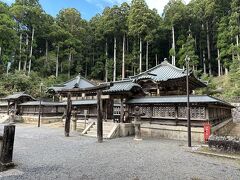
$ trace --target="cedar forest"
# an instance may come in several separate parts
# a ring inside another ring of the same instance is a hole
[[[43,10],[38,0],[17,0],[10,6],[0,1],[0,96],[4,96],[10,93],[18,91],[25,91],[35,96],[39,95],[40,81],[46,87],[66,80],[79,74],[89,79],[94,79],[100,82],[121,80],[127,77],[144,71],[160,63],[166,58],[171,63],[180,68],[184,68],[186,55],[190,56],[190,65],[196,76],[208,82],[209,87],[196,92],[218,96],[226,99],[240,97],[240,48],[239,44],[240,28],[240,0],[193,0],[187,5],[181,0],[170,0],[164,9],[163,14],[159,15],[156,9],[150,9],[144,0],[133,0],[129,3],[108,7],[88,21],[82,18],[80,12],[74,8],[61,9],[56,17],[52,17]]]

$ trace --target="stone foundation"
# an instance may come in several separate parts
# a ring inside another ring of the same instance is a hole
[[[153,124],[149,124],[145,123],[141,125],[141,129],[142,137],[163,138],[179,140],[187,140],[188,135],[187,134],[187,127],[181,126],[172,126]],[[204,129],[202,128],[191,128],[192,134],[192,141],[203,142],[204,140]]]
[[[229,119],[219,124],[218,125],[211,128],[211,134],[217,135],[220,136],[224,136],[228,135],[230,131],[231,131],[234,126],[233,121],[233,119]]]
[[[120,128],[119,135],[120,137],[133,136],[134,134],[134,125],[131,123],[120,123]]]
[[[38,121],[38,116],[19,116],[15,119],[18,119],[16,120],[24,123],[37,123]],[[62,117],[41,117],[41,124],[47,124],[51,123],[60,122],[62,121]]]
[[[162,138],[180,140],[187,140],[188,138],[187,127],[183,126],[174,126],[162,125],[156,124],[144,123],[142,124],[141,125],[141,129],[142,137]],[[233,127],[233,120],[229,119],[211,128],[211,134],[220,135],[225,135],[229,133]],[[191,135],[192,141],[199,142],[204,142],[204,128],[202,127],[192,127],[191,130]]]
[[[233,121],[236,122],[240,123],[240,103],[233,103],[231,104],[237,108],[232,109],[232,113]]]

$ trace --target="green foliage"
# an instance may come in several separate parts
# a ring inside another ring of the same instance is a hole
[[[186,41],[182,46],[182,47],[179,52],[178,57],[179,55],[179,64],[182,66],[186,65],[185,64],[185,62],[186,56],[190,58],[190,59],[189,65],[191,66],[195,66],[197,65],[199,61],[199,57],[196,55],[195,48],[195,42],[191,34],[190,33],[188,37],[187,37]]]
[[[201,91],[206,93],[215,94],[225,97],[235,96],[239,95],[239,68],[240,48],[237,42],[239,42],[240,30],[239,0],[192,0],[187,6],[183,0],[170,0],[164,9],[162,17],[157,13],[156,9],[150,9],[145,0],[132,0],[130,4],[124,2],[123,4],[105,8],[102,12],[98,14],[88,21],[82,19],[80,12],[74,8],[62,9],[55,18],[47,14],[42,8],[38,0],[17,0],[10,7],[6,4],[0,1],[0,73],[1,77],[0,84],[0,94],[6,94],[15,91],[28,91],[36,96],[39,89],[39,82],[49,85],[52,83],[66,80],[68,76],[68,71],[72,75],[80,73],[89,78],[94,78],[100,80],[104,80],[106,67],[108,71],[108,80],[112,80],[113,69],[114,45],[114,37],[117,38],[117,77],[120,79],[122,64],[123,44],[123,36],[126,40],[125,53],[125,66],[127,76],[131,76],[138,71],[139,65],[139,39],[141,39],[143,46],[142,53],[144,66],[146,58],[146,44],[149,43],[149,67],[155,66],[157,56],[158,63],[164,59],[174,55],[176,58],[177,66],[184,66],[186,54],[191,58],[190,65],[195,67],[197,76],[201,76],[204,65],[203,58],[207,59],[206,63],[211,63],[213,76],[207,78],[209,81],[209,88]],[[215,78],[214,75],[218,74],[218,49],[220,53],[221,67],[231,70],[229,76],[224,76],[224,78]],[[30,54],[31,46],[33,50],[32,61],[32,68],[33,72],[28,77],[26,71],[29,66]],[[6,68],[6,63],[12,60],[12,65],[8,77],[5,76]],[[172,49],[172,28],[174,28],[176,47]],[[33,27],[35,31],[33,42],[31,40]],[[55,79],[56,71],[58,65],[58,77]],[[205,63],[205,66],[209,72],[209,66]],[[19,63],[21,71],[17,71]],[[207,35],[209,38],[209,44],[207,44]],[[187,36],[190,29],[191,35]]]

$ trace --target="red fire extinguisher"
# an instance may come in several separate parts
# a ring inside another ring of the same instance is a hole
[[[208,121],[208,123],[204,123],[204,138],[205,144],[207,142],[211,134],[211,125]]]

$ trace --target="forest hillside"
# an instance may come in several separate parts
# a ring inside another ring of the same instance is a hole
[[[190,66],[198,77],[209,82],[209,87],[198,91],[197,93],[209,94],[228,99],[233,99],[240,96],[240,48],[239,44],[240,28],[240,0],[192,0],[188,5],[181,0],[172,0],[165,6],[163,14],[158,14],[157,9],[150,9],[144,0],[133,0],[129,3],[107,7],[100,13],[88,20],[83,19],[80,12],[74,8],[61,9],[55,18],[45,12],[38,0],[17,0],[10,6],[0,1],[0,97],[16,91],[25,91],[36,97],[38,96],[41,82],[46,87],[66,80],[78,74],[90,79],[105,81],[117,81],[146,70],[162,62],[164,58],[177,67],[184,68],[186,56],[190,57]]]

